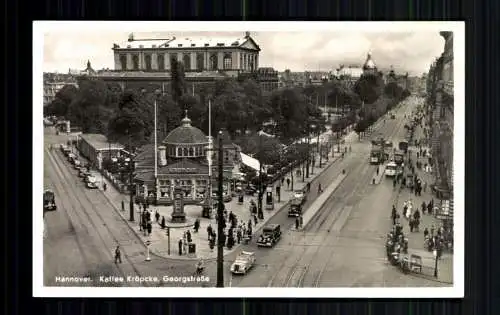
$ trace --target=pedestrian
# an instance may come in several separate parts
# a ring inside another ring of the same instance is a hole
[[[295,221],[295,229],[298,230],[299,228],[300,220],[299,222],[299,217],[297,217]]]
[[[299,224],[302,229],[303,226],[303,219],[302,214],[299,218]]]
[[[152,232],[152,225],[151,221],[148,221],[147,226],[148,237]]]
[[[200,220],[197,218],[194,223],[194,232],[197,233],[198,233],[198,231],[200,227]]]
[[[208,225],[206,230],[207,230],[208,239],[209,241],[212,234],[212,227],[210,223],[209,225]]]
[[[122,263],[121,256],[120,246],[118,246],[120,245],[116,246],[115,253],[115,264],[120,263]]]
[[[282,177],[281,182],[282,186],[285,180],[285,177]]]
[[[103,190],[106,191],[107,189],[107,185],[104,181],[103,186]]]
[[[379,168],[377,165],[376,171],[377,177],[379,174]]]
[[[122,211],[125,211],[125,204],[123,199],[121,202],[121,207]]]
[[[425,193],[426,192],[427,184],[424,180],[423,185],[423,192]]]
[[[258,219],[256,215],[253,216],[255,225],[257,225],[258,221]]]
[[[242,237],[242,231],[240,227],[238,227],[237,232],[237,243],[240,244]]]
[[[165,218],[166,217],[162,216],[161,224],[161,228],[164,229],[165,229],[166,225]]]
[[[288,178],[286,179],[287,185],[287,189],[291,188],[290,187],[290,182],[291,182],[290,178]]]
[[[321,184],[322,183],[318,183],[318,194],[321,194],[323,191]]]
[[[160,214],[159,214],[158,210],[156,210],[155,215],[156,222],[158,223],[160,218]]]
[[[424,200],[421,205],[422,214],[425,214],[427,206],[426,205]]]
[[[187,229],[186,234],[187,243],[191,243],[192,241],[192,236],[190,231],[188,230]]]
[[[181,239],[179,239],[178,246],[178,251],[180,256],[182,256],[183,253],[182,248],[183,250],[183,240]]]

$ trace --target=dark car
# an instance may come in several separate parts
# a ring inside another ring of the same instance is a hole
[[[278,224],[272,224],[265,226],[262,231],[262,233],[257,241],[257,245],[260,247],[272,247],[280,240],[281,236],[281,232],[280,225]]]
[[[296,200],[292,200],[288,213],[288,217],[299,217],[302,213],[302,203],[301,203]]]

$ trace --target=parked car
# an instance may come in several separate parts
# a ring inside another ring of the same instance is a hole
[[[75,154],[71,153],[68,153],[67,158],[70,163],[73,164],[76,158],[77,158]]]
[[[84,167],[83,167],[81,168],[80,168],[78,176],[84,179],[89,175],[91,175],[91,174],[88,168]]]
[[[252,268],[252,267],[255,263],[256,259],[255,254],[254,252],[242,251],[236,258],[232,265],[231,264],[230,271],[234,274],[246,274],[248,270]]]
[[[82,162],[76,158],[73,161],[73,165],[75,169],[79,170],[82,166]]]
[[[98,182],[96,177],[92,176],[88,176],[87,179],[86,183],[86,187],[90,189],[97,189],[98,187]]]
[[[299,217],[302,213],[302,203],[300,203],[300,201],[296,199],[295,199],[291,201],[290,207],[288,213],[288,217]]]
[[[264,227],[260,236],[256,244],[260,247],[273,247],[281,238],[281,232],[280,225],[278,224],[272,224]]]

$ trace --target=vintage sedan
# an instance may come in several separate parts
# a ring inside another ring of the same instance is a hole
[[[300,204],[304,204],[306,201],[307,200],[307,196],[305,191],[301,189],[302,190],[295,190],[294,192],[293,199],[297,201]]]
[[[256,259],[255,257],[255,253],[253,252],[242,251],[236,258],[232,265],[230,269],[233,274],[246,274],[246,273],[254,264]]]

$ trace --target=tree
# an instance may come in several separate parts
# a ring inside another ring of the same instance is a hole
[[[379,98],[382,93],[384,87],[384,83],[380,74],[363,74],[358,80],[355,84],[354,89],[355,93],[358,94],[361,100],[362,101],[368,104],[372,104]]]
[[[71,103],[76,97],[78,93],[78,89],[73,85],[65,85],[57,92],[53,101],[47,105],[44,109],[46,115],[53,115],[57,116],[66,117],[69,107]]]
[[[184,110],[182,102],[182,98],[186,92],[186,88],[184,68],[183,64],[173,57],[171,60],[171,84],[172,98],[181,108],[181,110]]]

